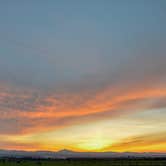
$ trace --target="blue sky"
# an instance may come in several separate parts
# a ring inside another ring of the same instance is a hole
[[[75,80],[97,74],[101,74],[105,73],[105,70],[118,70],[116,66],[119,65],[126,65],[124,61],[132,56],[134,57],[144,49],[153,52],[153,45],[159,49],[162,48],[165,41],[165,2],[163,1],[158,2],[154,1],[73,1],[68,2],[64,1],[51,1],[47,2],[43,1],[39,2],[29,1],[16,1],[14,2],[6,1],[1,3],[0,17],[1,25],[0,32],[2,37],[1,42],[2,47],[1,52],[1,71],[3,70],[16,77],[15,79],[19,82],[24,82],[28,84],[39,84],[37,83],[49,81],[45,84],[49,84],[49,82],[62,80],[69,81]],[[28,82],[30,78],[32,82]],[[14,81],[13,79],[9,81]]]

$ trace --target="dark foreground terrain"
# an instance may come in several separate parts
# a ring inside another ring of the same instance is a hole
[[[62,160],[40,160],[22,159],[0,159],[0,166],[166,166],[166,159],[78,159],[76,160],[72,159]]]

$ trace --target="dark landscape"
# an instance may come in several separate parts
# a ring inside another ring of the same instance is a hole
[[[23,158],[19,159],[13,158],[7,158],[5,159],[0,159],[0,166],[33,166],[37,165],[48,166],[87,166],[165,166],[166,164],[166,158],[131,158],[129,159],[125,158],[99,159],[53,159],[34,159],[26,158],[28,159]]]
[[[166,154],[164,153],[130,153],[102,152],[77,152],[66,150],[62,150],[57,152],[41,151],[32,152],[22,151],[16,151],[0,150],[0,166],[27,166],[32,165],[30,166],[36,165],[51,166],[67,166],[65,165],[74,166],[122,166],[159,166],[165,166],[166,164]]]

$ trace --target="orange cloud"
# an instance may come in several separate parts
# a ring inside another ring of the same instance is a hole
[[[30,132],[43,131],[62,127],[66,126],[85,122],[91,120],[98,120],[102,119],[111,118],[118,116],[124,113],[133,112],[133,111],[146,109],[150,107],[156,102],[161,99],[166,97],[166,88],[158,89],[159,88],[139,89],[123,91],[119,96],[119,93],[116,94],[116,89],[106,88],[107,89],[102,89],[95,94],[87,94],[87,92],[83,93],[82,92],[73,94],[54,94],[54,92],[45,94],[45,93],[33,90],[9,88],[1,88],[0,98],[1,116],[1,122],[0,132],[10,133],[25,133]]]
[[[119,142],[117,142],[104,149],[104,151],[117,151],[121,152],[125,151],[138,152],[151,152],[149,151],[156,152],[166,152],[166,132],[160,132],[158,133],[154,133],[143,135],[141,135],[129,138],[124,139]]]

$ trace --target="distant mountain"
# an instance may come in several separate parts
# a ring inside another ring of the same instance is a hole
[[[166,153],[151,153],[153,152],[145,153],[127,152],[120,153],[116,152],[77,152],[64,149],[56,152],[46,151],[37,151],[33,152],[29,151],[24,151],[6,150],[0,150],[0,158],[6,157],[23,158],[44,158],[59,159],[76,158],[126,158],[131,157],[132,158],[146,157],[150,158],[155,157],[166,157]]]
[[[61,150],[56,153],[65,154],[72,153],[76,153],[75,152],[70,150],[64,149]]]

